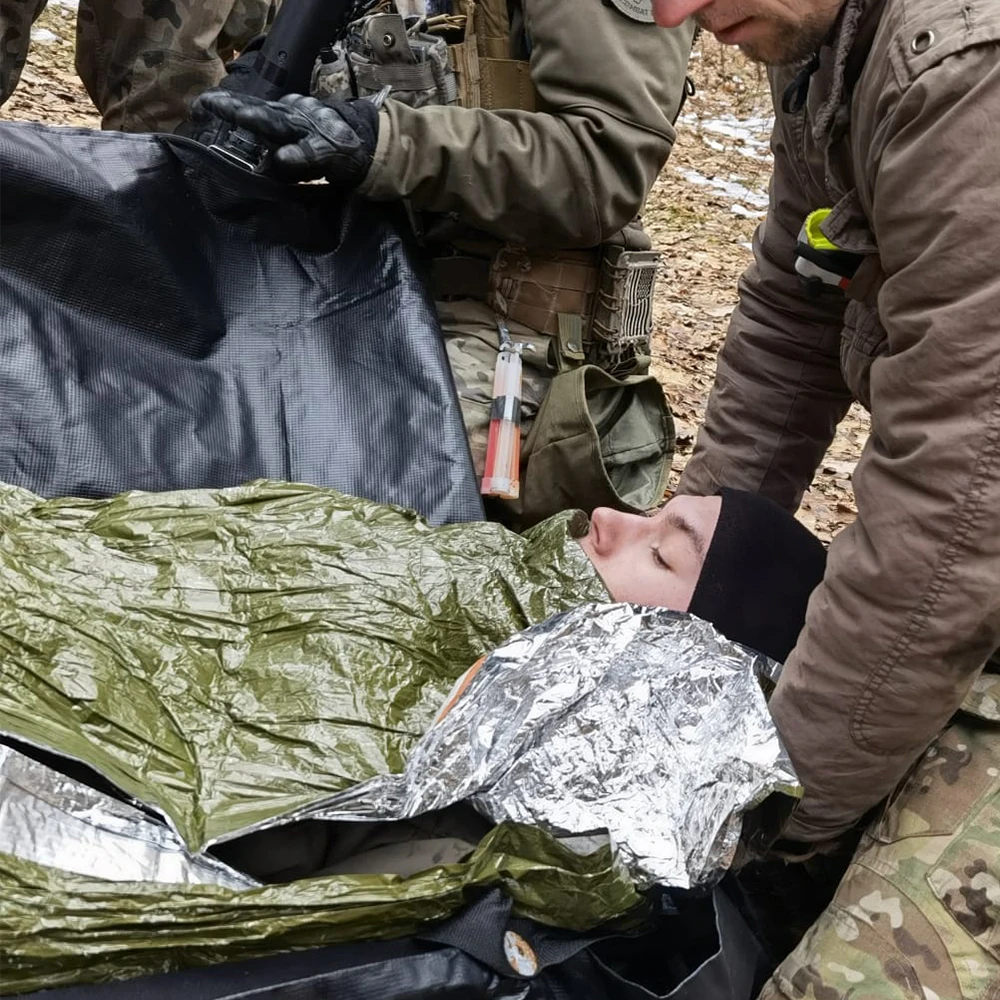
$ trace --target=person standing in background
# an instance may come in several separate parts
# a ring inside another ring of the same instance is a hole
[[[171,132],[186,118],[190,102],[206,89],[216,85],[226,73],[225,63],[271,24],[279,0],[166,0],[153,4],[137,0],[79,0],[76,67],[82,81],[102,117],[102,128],[133,132]],[[0,105],[14,93],[29,52],[31,27],[47,5],[47,0],[1,0],[0,5]]]

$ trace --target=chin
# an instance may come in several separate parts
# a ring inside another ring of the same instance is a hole
[[[767,66],[778,66],[789,65],[800,61],[804,57],[796,50],[792,50],[769,38],[755,41],[742,43],[737,46],[744,55],[752,61]]]
[[[776,65],[769,56],[771,54],[766,50],[766,46],[762,48],[761,43],[751,42],[738,45],[737,48],[749,59],[754,62],[766,65]]]
[[[834,23],[832,19],[816,16],[797,26],[793,26],[780,22],[769,22],[769,30],[756,38],[738,44],[738,48],[751,60],[769,66],[785,66],[798,64],[813,55],[823,43]]]

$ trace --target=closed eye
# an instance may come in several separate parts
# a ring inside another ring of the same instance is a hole
[[[663,558],[656,546],[652,546],[651,549],[654,560],[659,567],[669,571],[671,567],[669,565]]]

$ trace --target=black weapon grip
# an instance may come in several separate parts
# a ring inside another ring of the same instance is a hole
[[[242,92],[267,100],[275,100],[289,93],[309,94],[313,66],[321,48],[336,38],[351,14],[355,0],[283,0],[253,66],[253,74],[240,88]]]

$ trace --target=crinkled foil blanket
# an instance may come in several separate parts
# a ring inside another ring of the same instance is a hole
[[[584,606],[554,617],[511,638],[461,679],[436,721],[411,754],[402,773],[373,778],[309,808],[242,831],[246,833],[305,818],[345,821],[397,820],[469,800],[490,820],[534,824],[560,836],[606,831],[637,885],[659,884],[685,888],[711,882],[729,865],[738,840],[742,813],[778,790],[795,796],[801,792],[767,709],[760,682],[776,665],[722,638],[710,625],[688,615],[618,604]],[[15,752],[0,750],[0,851],[41,864],[119,881],[190,882],[240,888],[255,884],[207,857],[191,855],[177,836],[143,812],[61,776]]]
[[[8,747],[0,745],[0,851],[67,872],[125,882],[150,882],[216,885],[237,889],[253,887],[257,882],[230,869],[211,858],[191,855],[173,832],[138,809],[69,778]]]

